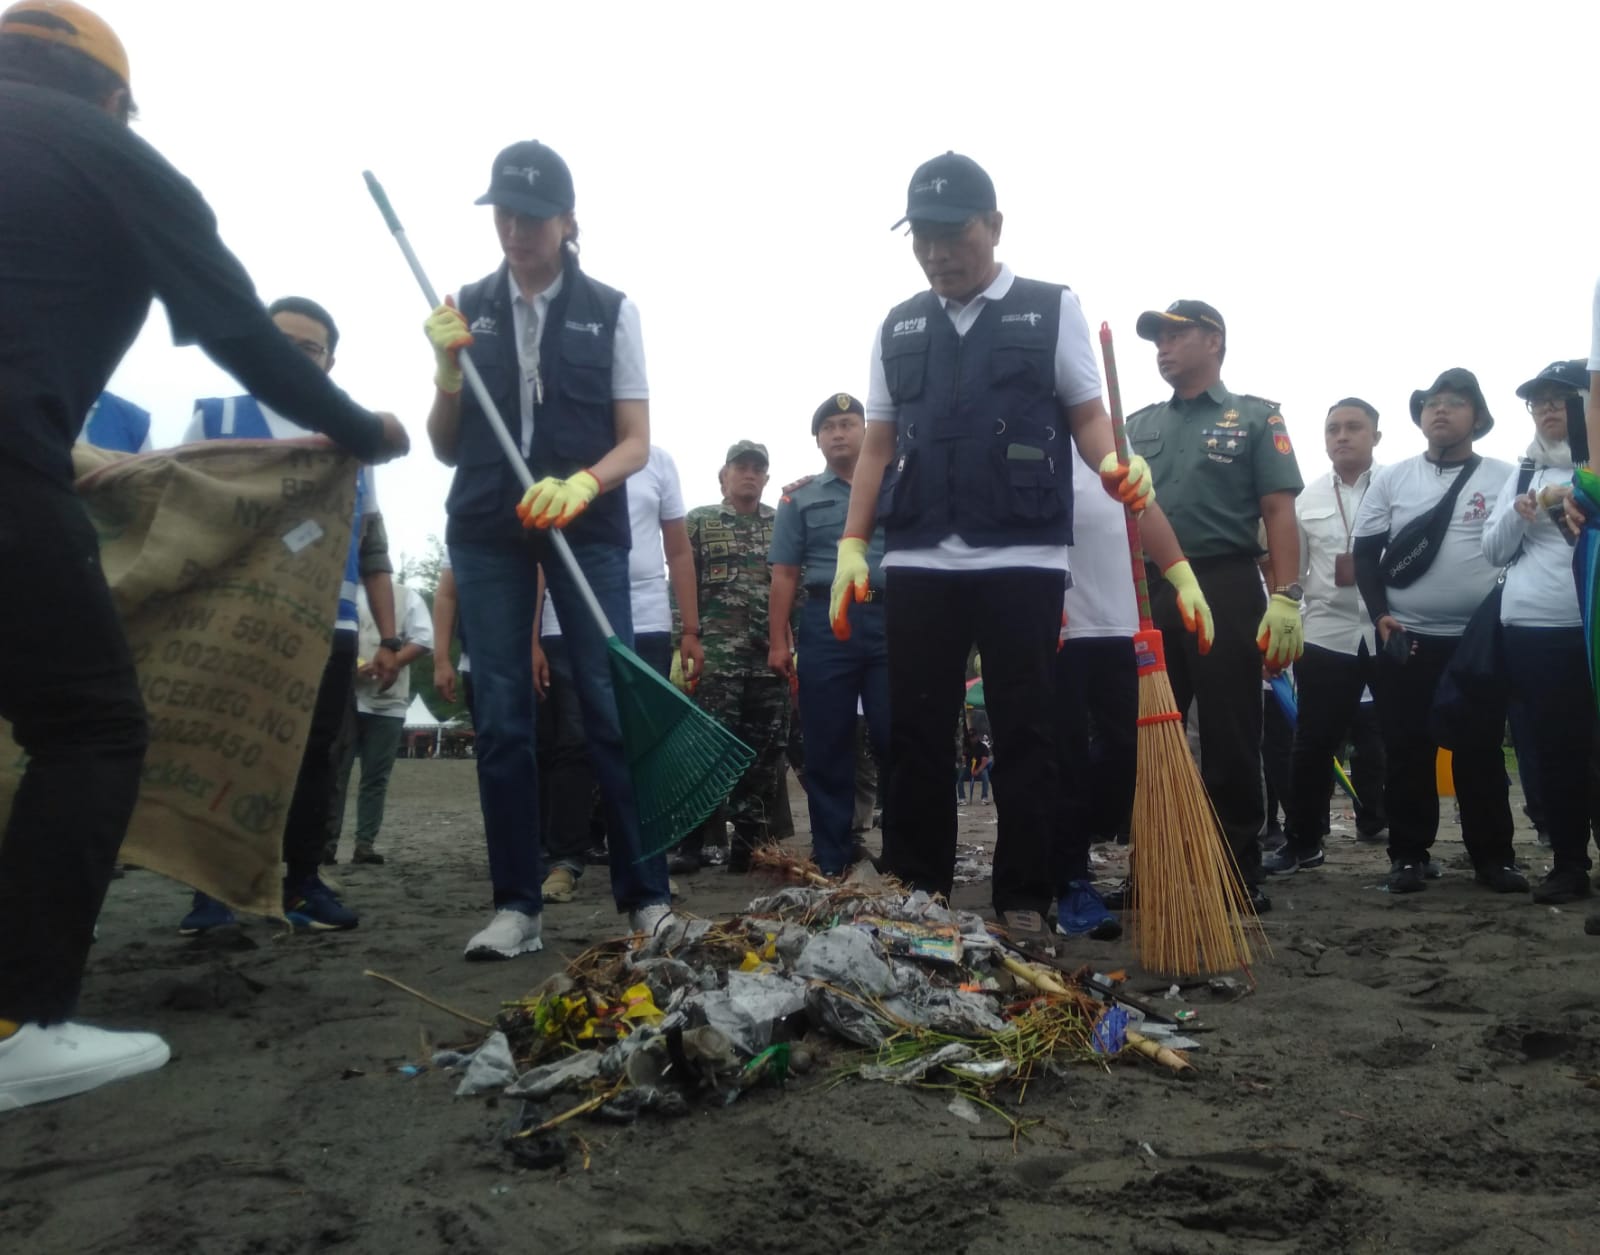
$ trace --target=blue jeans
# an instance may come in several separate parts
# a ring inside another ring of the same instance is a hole
[[[620,911],[670,902],[665,856],[640,857],[641,839],[632,780],[626,763],[606,644],[563,562],[545,545],[469,543],[450,545],[464,635],[471,643],[478,780],[496,908],[536,913],[541,909],[544,872],[538,832],[539,805],[531,654],[537,567],[542,561],[550,594],[562,623],[593,767],[600,784],[607,826],[613,897]],[[632,641],[627,550],[612,545],[580,542],[572,545],[578,561],[620,640]]]
[[[834,636],[828,618],[828,597],[814,593],[802,607],[798,633],[800,722],[806,751],[806,788],[815,862],[825,874],[837,875],[847,867],[853,847],[852,835],[855,801],[855,744],[858,697],[864,712],[874,753],[880,763],[888,763],[889,724],[888,665],[884,609],[877,603],[853,605],[850,610],[851,638],[842,642]]]

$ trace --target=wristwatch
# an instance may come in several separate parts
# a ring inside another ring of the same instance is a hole
[[[1304,590],[1300,583],[1296,582],[1290,584],[1277,587],[1273,589],[1273,595],[1286,597],[1298,602],[1304,599]]]
[[[403,648],[404,642],[402,638],[396,637],[386,637],[380,639],[379,646],[393,652],[397,652]]]

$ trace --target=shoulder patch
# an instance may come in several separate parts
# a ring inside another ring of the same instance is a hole
[[[1240,400],[1253,402],[1263,406],[1275,413],[1281,408],[1279,402],[1251,394],[1235,394]]]

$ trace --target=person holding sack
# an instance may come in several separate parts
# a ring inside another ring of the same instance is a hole
[[[1521,706],[1539,776],[1550,784],[1544,791],[1544,824],[1550,836],[1553,869],[1531,893],[1535,904],[1565,904],[1589,896],[1590,759],[1596,723],[1583,629],[1572,571],[1572,541],[1557,516],[1571,489],[1573,459],[1568,440],[1569,407],[1576,408],[1588,381],[1583,361],[1556,361],[1516,389],[1532,416],[1535,433],[1517,475],[1504,484],[1483,533],[1483,553],[1489,562],[1506,568],[1498,599],[1502,641],[1503,676],[1513,707]]]
[[[1439,743],[1429,720],[1437,689],[1472,616],[1496,582],[1497,570],[1484,555],[1483,536],[1491,502],[1514,473],[1510,464],[1476,454],[1472,444],[1494,424],[1475,375],[1452,367],[1426,389],[1412,392],[1409,412],[1429,443],[1425,453],[1379,469],[1364,497],[1353,530],[1357,588],[1376,629],[1380,647],[1375,688],[1380,729],[1387,757],[1386,796],[1389,817],[1390,893],[1414,893],[1423,889],[1429,850],[1436,838],[1439,818],[1435,763]],[[1474,865],[1476,882],[1498,892],[1525,892],[1529,885],[1514,864],[1508,790],[1498,736],[1465,741],[1454,750],[1455,781],[1465,844]]]

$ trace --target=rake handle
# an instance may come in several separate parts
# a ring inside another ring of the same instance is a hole
[[[1119,462],[1125,467],[1129,461],[1129,448],[1125,430],[1122,405],[1111,330],[1107,322],[1103,322],[1099,333],[1107,379],[1108,398],[1113,435]],[[1153,628],[1145,558],[1141,535],[1133,511],[1125,507],[1125,519],[1141,629],[1147,632]]]
[[[515,473],[525,489],[532,487],[535,480],[467,350],[463,348],[457,354],[458,364]],[[439,298],[419,260],[381,184],[370,170],[362,172],[366,185],[425,297],[431,310],[438,307]],[[572,577],[576,587],[605,637],[609,639],[616,635],[562,532],[556,528],[550,528],[549,535],[556,551]]]

